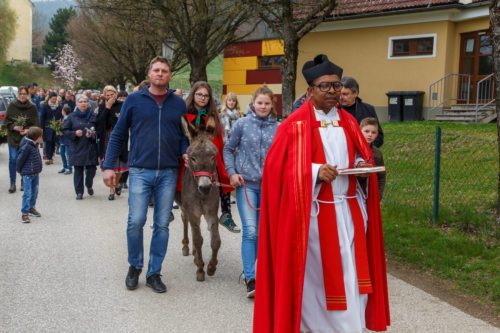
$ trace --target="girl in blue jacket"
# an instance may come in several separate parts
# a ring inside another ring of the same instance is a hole
[[[243,269],[247,290],[247,297],[253,297],[255,288],[255,264],[257,252],[257,239],[259,220],[259,208],[260,204],[262,172],[265,158],[273,140],[277,128],[276,113],[274,106],[274,96],[272,91],[265,86],[257,89],[252,98],[251,110],[246,117],[238,119],[235,123],[230,136],[224,148],[224,161],[230,180],[231,185],[236,188],[236,201],[243,227],[242,242],[242,251]]]

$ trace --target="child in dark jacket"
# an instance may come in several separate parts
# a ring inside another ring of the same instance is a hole
[[[384,166],[384,162],[383,157],[381,150],[374,145],[374,142],[378,136],[379,132],[379,127],[377,118],[369,117],[363,119],[360,123],[360,127],[363,134],[373,153],[375,166]],[[377,173],[378,186],[379,192],[379,197],[382,201],[386,182],[386,171]],[[366,178],[357,178],[360,183],[366,182]]]
[[[25,139],[21,142],[21,146],[18,155],[16,163],[16,171],[21,174],[24,184],[24,191],[22,199],[22,206],[21,210],[22,214],[22,223],[30,223],[30,215],[38,217],[42,216],[35,208],[39,185],[39,174],[42,170],[42,159],[37,145],[42,141],[42,136],[43,132],[41,128],[37,127],[30,127],[27,132]]]

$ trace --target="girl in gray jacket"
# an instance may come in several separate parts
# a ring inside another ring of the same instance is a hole
[[[257,250],[257,241],[259,218],[259,211],[257,210],[260,205],[262,172],[265,158],[273,140],[277,127],[276,114],[273,102],[274,95],[270,89],[264,86],[256,90],[252,98],[252,111],[248,113],[246,117],[238,119],[235,123],[230,136],[224,148],[224,161],[230,180],[231,185],[236,188],[236,200],[243,227],[242,242],[242,251],[243,269],[247,290],[247,297],[253,297],[255,288],[255,265]]]

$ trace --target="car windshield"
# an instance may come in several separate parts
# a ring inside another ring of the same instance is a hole
[[[6,104],[7,104],[4,100],[0,98],[0,112],[6,111]]]

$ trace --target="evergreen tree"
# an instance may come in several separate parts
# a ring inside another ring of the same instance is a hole
[[[13,40],[15,35],[16,17],[14,12],[9,6],[5,0],[0,0],[0,59],[0,63],[6,60],[7,51],[10,45]]]
[[[76,11],[71,7],[58,9],[55,15],[53,16],[49,25],[50,29],[49,33],[46,35],[43,46],[44,54],[50,58],[48,59],[54,59],[63,45],[68,44],[68,34],[66,28],[71,18],[76,17]]]

